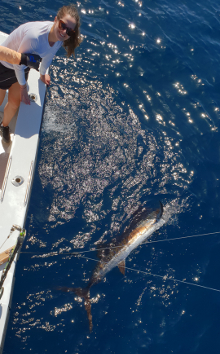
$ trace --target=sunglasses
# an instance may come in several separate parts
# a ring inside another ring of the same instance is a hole
[[[59,24],[58,26],[60,30],[66,30],[66,34],[69,36],[72,36],[75,32],[76,31],[66,26],[66,24],[61,20],[59,20]]]

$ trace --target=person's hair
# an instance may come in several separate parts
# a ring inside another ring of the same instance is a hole
[[[76,25],[74,31],[76,32],[66,40],[64,41],[63,46],[65,49],[67,53],[67,57],[69,57],[73,54],[75,57],[75,48],[79,46],[82,41],[79,28],[80,26],[80,19],[76,6],[72,4],[66,6],[64,6],[58,10],[57,17],[58,21],[59,20],[67,14],[74,18],[76,21]]]

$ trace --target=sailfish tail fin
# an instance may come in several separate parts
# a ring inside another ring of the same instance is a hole
[[[90,292],[89,288],[78,288],[64,287],[60,287],[59,290],[67,292],[73,292],[78,296],[84,299],[84,304],[87,314],[89,322],[89,329],[91,333],[92,331],[93,325],[92,321],[91,306],[90,296]]]

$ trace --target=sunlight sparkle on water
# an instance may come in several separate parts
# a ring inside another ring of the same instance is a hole
[[[136,4],[137,2],[139,6],[142,7],[142,1],[136,0],[135,0]]]
[[[130,23],[132,24],[129,24],[129,28],[134,29],[136,28],[134,27],[136,27],[134,23]]]
[[[184,95],[188,94],[187,93],[186,89],[185,91],[183,85],[178,82],[177,82],[173,84],[176,89],[177,89],[180,94]]]

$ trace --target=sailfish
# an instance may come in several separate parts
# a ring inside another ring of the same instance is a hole
[[[99,262],[94,270],[90,280],[85,288],[61,287],[59,289],[66,292],[74,292],[78,296],[84,299],[84,304],[87,314],[89,322],[89,328],[91,333],[93,327],[91,310],[90,289],[93,285],[101,281],[107,273],[117,266],[122,274],[125,275],[125,261],[129,254],[142,243],[151,236],[153,232],[161,227],[166,222],[162,219],[163,209],[163,204],[160,202],[159,208],[151,212],[145,207],[142,208],[134,214],[131,224],[122,234],[120,238],[120,242],[101,247],[98,251]]]

